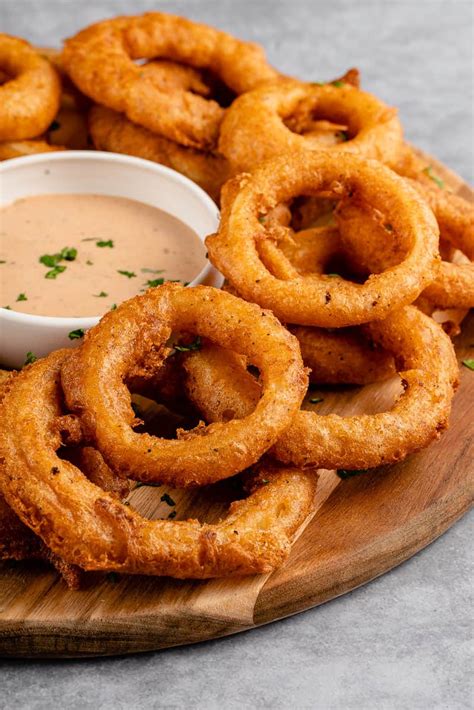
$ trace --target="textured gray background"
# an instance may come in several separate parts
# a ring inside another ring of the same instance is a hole
[[[267,627],[219,641],[134,657],[72,662],[4,662],[0,669],[0,708],[60,708],[225,708],[317,708],[323,710],[452,710],[473,708],[472,601],[472,518],[465,518],[433,545],[397,569],[365,587],[321,607]],[[472,58],[473,11],[471,2],[426,0],[381,2],[338,0],[318,2],[307,0],[186,0],[155,3],[127,0],[0,0],[1,29],[44,45],[53,44],[91,22],[114,14],[156,9],[180,13],[224,28],[242,37],[264,43],[271,61],[283,71],[312,80],[331,79],[352,65],[361,68],[365,87],[399,108],[408,139],[440,158],[465,178],[472,181],[473,165],[472,107],[473,95]]]

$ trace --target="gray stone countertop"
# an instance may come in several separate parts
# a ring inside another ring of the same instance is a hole
[[[472,601],[473,559],[472,550],[472,517],[466,516],[439,540],[401,566],[364,587],[320,607],[263,628],[217,641],[130,657],[73,661],[3,661],[0,666],[0,708],[51,709],[193,708],[230,710],[244,708],[315,708],[319,710],[452,710],[473,708]],[[265,46],[270,60],[284,72],[316,81],[335,77],[352,65],[361,68],[364,87],[399,108],[407,138],[438,157],[468,181],[473,177],[473,80],[472,67],[473,3],[456,0],[355,1],[345,0],[189,0],[156,2],[136,0],[0,0],[0,28],[41,45],[54,45],[83,26],[104,17],[153,9],[173,12],[216,25],[246,39],[254,39]]]

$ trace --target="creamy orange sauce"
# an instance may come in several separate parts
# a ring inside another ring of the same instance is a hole
[[[121,302],[147,289],[157,279],[188,282],[194,279],[205,264],[205,248],[196,233],[184,223],[160,209],[127,198],[85,194],[52,194],[26,197],[2,208],[0,214],[0,306],[31,314],[77,317],[101,315]]]

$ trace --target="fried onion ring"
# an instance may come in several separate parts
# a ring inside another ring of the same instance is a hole
[[[26,368],[16,378],[0,409],[0,486],[8,503],[21,519],[54,553],[62,555],[67,562],[85,569],[172,576],[179,578],[204,578],[269,572],[281,564],[289,554],[291,537],[312,509],[316,482],[314,472],[305,472],[291,468],[264,468],[249,481],[250,496],[232,504],[227,516],[217,524],[201,524],[197,521],[147,520],[92,483],[72,464],[58,457],[56,451],[61,442],[55,434],[54,422],[60,411],[59,375],[62,366],[69,358],[71,351],[58,351]]]
[[[314,125],[308,117],[314,115],[318,118],[342,125],[341,138],[336,144],[324,148],[337,153],[357,153],[367,158],[373,158],[389,164],[396,162],[402,142],[402,129],[395,110],[388,107],[373,96],[345,82],[338,82],[334,84],[314,85],[281,79],[248,92],[237,98],[227,111],[221,126],[219,150],[236,170],[252,170],[264,160],[285,153],[290,153],[296,150],[321,150],[321,123]]]
[[[258,45],[241,41],[228,34],[205,25],[172,15],[155,12],[139,16],[119,17],[94,24],[67,41],[63,51],[62,60],[68,74],[81,91],[99,103],[125,114],[130,120],[183,145],[198,148],[215,148],[224,110],[217,102],[180,88],[160,89],[149,75],[134,63],[134,59],[169,59],[200,69],[212,70],[236,95],[254,88],[259,84],[275,78],[277,74],[267,63],[263,51]]]
[[[139,157],[159,163],[178,171],[195,182],[207,192],[218,203],[221,187],[230,175],[229,167],[226,160],[219,156],[183,146],[171,141],[129,121],[124,115],[100,106],[96,106],[91,109],[89,116],[89,127],[93,142],[96,149],[122,153]]]
[[[0,141],[15,141],[33,138],[40,135],[48,128],[59,108],[61,86],[59,76],[51,63],[37,52],[24,40],[4,34],[0,34],[0,69],[12,78],[0,86]]]
[[[342,417],[335,414],[319,415],[311,411],[299,411],[289,428],[270,451],[278,460],[300,466],[311,465],[320,468],[362,469],[395,462],[424,447],[439,436],[447,426],[454,388],[457,384],[458,368],[455,353],[450,340],[439,325],[411,305],[389,315],[386,320],[371,323],[363,329],[373,341],[394,355],[404,391],[390,411],[376,414]],[[189,396],[208,422],[245,417],[258,400],[260,385],[236,356],[213,346],[214,351],[210,356],[208,348],[188,355],[184,365],[188,374],[187,389]]]
[[[111,467],[134,479],[149,482],[169,483],[176,486],[203,485],[231,476],[258,461],[289,425],[303,398],[307,380],[296,339],[281,326],[272,314],[221,291],[208,287],[187,288],[169,283],[128,301],[104,316],[99,324],[88,332],[81,347],[75,350],[64,365],[62,379],[66,402],[71,411],[80,415],[83,427]],[[191,332],[218,342],[229,349],[243,353],[262,372],[263,394],[254,411],[244,420],[226,425],[218,424],[186,433],[181,439],[167,440],[133,432],[131,427],[134,417],[130,404],[130,394],[124,382],[136,362],[145,357],[147,353],[166,344],[172,330]]]
[[[227,182],[222,191],[222,212],[219,232],[206,239],[210,259],[242,297],[272,310],[279,319],[287,323],[328,327],[345,327],[383,318],[395,308],[413,302],[430,282],[434,280],[439,264],[438,244],[439,234],[434,216],[420,197],[404,180],[384,166],[374,161],[366,161],[355,155],[301,152],[267,161],[251,175],[244,174]],[[302,275],[286,280],[277,279],[263,264],[258,254],[258,244],[266,238],[265,215],[278,204],[288,202],[296,195],[321,192],[342,199],[343,203],[355,201],[371,205],[407,244],[407,255],[400,263],[380,274],[372,274],[363,285],[319,274]]]
[[[8,505],[4,498],[0,493],[0,560],[39,560],[52,564],[61,575],[70,589],[80,589],[83,572],[78,566],[66,563],[62,557],[53,553],[18,517]],[[72,455],[74,462],[87,477],[92,482],[121,499],[125,498],[130,491],[130,485],[127,480],[117,476],[106,465],[99,453],[90,447],[81,447],[70,451],[69,461]],[[11,387],[18,373],[0,370],[0,402]]]

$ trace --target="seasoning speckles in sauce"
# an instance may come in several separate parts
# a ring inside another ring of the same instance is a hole
[[[0,306],[31,314],[77,317],[101,315],[115,305],[164,280],[192,281],[205,265],[205,248],[196,233],[184,223],[160,209],[127,198],[86,194],[53,194],[26,197],[2,208],[0,214]],[[25,298],[17,299],[21,293]]]

